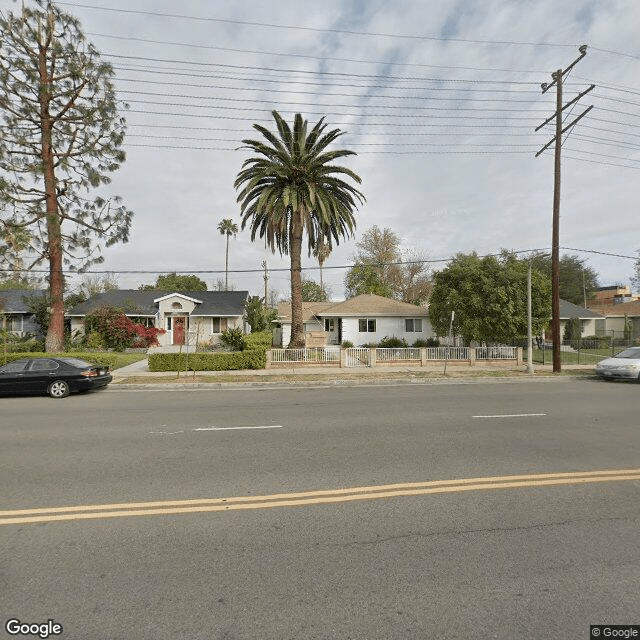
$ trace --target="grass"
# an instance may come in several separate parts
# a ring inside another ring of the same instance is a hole
[[[594,366],[601,360],[612,356],[612,352],[610,348],[602,348],[598,349],[581,349],[579,352],[561,351],[561,364],[593,364]],[[539,349],[533,349],[533,362],[540,364],[543,362],[543,352]],[[552,363],[553,353],[551,349],[547,349],[544,353],[544,360],[545,364]],[[526,348],[523,355],[526,363]],[[616,353],[622,349],[615,349]]]
[[[118,369],[129,365],[139,361],[147,359],[147,353],[116,353],[116,362],[112,369]]]

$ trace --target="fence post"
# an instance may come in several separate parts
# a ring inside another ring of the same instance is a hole
[[[345,368],[346,366],[346,358],[347,354],[346,349],[342,348],[340,350],[340,368]]]
[[[272,352],[269,348],[269,350],[266,350],[266,356],[265,369],[269,369],[271,368],[272,358]]]
[[[375,348],[369,348],[370,355],[369,357],[370,367],[376,367],[377,361],[377,353]]]
[[[517,347],[517,364],[518,366],[523,365],[523,348],[521,347]]]
[[[423,347],[419,349],[421,350],[420,351],[421,367],[423,367],[427,366],[427,349]]]
[[[476,364],[476,348],[472,347],[469,347],[469,362],[470,366],[475,366]]]

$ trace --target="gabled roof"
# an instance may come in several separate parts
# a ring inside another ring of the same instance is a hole
[[[561,299],[560,300],[560,319],[578,318],[582,319],[603,318],[604,316],[597,312]]]
[[[164,295],[153,300],[155,304],[173,297],[178,297],[187,300],[196,304],[201,304],[203,301],[189,296],[182,293],[175,292],[170,294]]]
[[[349,299],[343,302],[337,303],[327,308],[323,309],[320,315],[325,316],[338,316],[342,317],[371,315],[380,316],[399,316],[403,317],[410,316],[428,316],[428,311],[426,308],[373,294],[362,294]]]
[[[102,306],[111,306],[122,308],[127,315],[136,316],[149,316],[154,317],[158,311],[158,301],[173,295],[178,295],[188,299],[200,301],[192,312],[191,316],[215,316],[234,317],[243,315],[245,302],[248,296],[248,291],[213,291],[181,292],[126,290],[113,290],[98,294],[69,311],[67,315],[74,316],[83,316]]]
[[[324,309],[336,304],[332,302],[302,302],[302,310],[303,322],[309,322]],[[286,323],[291,322],[291,301],[279,303],[277,307],[278,320]]]
[[[0,290],[0,313],[7,313],[24,314],[31,313],[27,304],[24,299],[31,296],[42,296],[47,293],[43,290],[15,289],[9,289],[7,290]]]

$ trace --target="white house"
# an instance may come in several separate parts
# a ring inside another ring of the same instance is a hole
[[[428,309],[372,294],[363,294],[341,302],[329,302],[303,303],[303,316],[304,330],[307,337],[320,337],[323,344],[341,344],[347,341],[356,346],[378,342],[384,337],[395,337],[406,340],[410,346],[418,339],[425,340],[435,336],[428,318]],[[277,344],[288,345],[291,334],[291,302],[279,304],[277,322],[282,330],[277,335]]]
[[[133,321],[164,330],[157,338],[160,345],[182,344],[189,343],[212,344],[218,342],[223,331],[234,328],[244,328],[243,316],[245,303],[248,296],[248,291],[219,291],[173,292],[129,290],[114,290],[99,294],[70,310],[66,315],[71,321],[71,333],[84,333],[84,321],[87,314],[101,307],[108,306],[119,308]]]

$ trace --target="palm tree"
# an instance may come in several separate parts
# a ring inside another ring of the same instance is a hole
[[[361,178],[349,169],[331,164],[336,159],[356,154],[348,150],[326,150],[342,133],[338,128],[324,133],[326,126],[322,117],[309,132],[308,123],[299,113],[294,116],[293,131],[277,111],[272,111],[277,128],[277,135],[260,125],[253,125],[268,141],[243,140],[243,144],[259,155],[245,160],[234,184],[236,189],[242,188],[237,199],[241,203],[242,229],[249,223],[252,241],[258,236],[265,239],[271,249],[290,256],[292,321],[290,348],[303,347],[305,342],[302,318],[302,297],[301,256],[303,235],[306,230],[309,255],[323,238],[331,248],[333,240],[338,245],[340,238],[352,237],[355,226],[354,210],[366,200],[362,193],[338,176],[344,175],[361,184]]]
[[[314,248],[313,253],[314,256],[318,261],[320,272],[320,286],[324,291],[323,278],[323,266],[326,260],[331,253],[331,246],[323,239],[325,238],[320,238],[317,242]]]
[[[225,290],[228,290],[228,266],[229,244],[229,238],[232,234],[235,237],[238,231],[238,226],[230,219],[222,219],[217,228],[221,235],[226,235],[226,248],[225,271]]]

